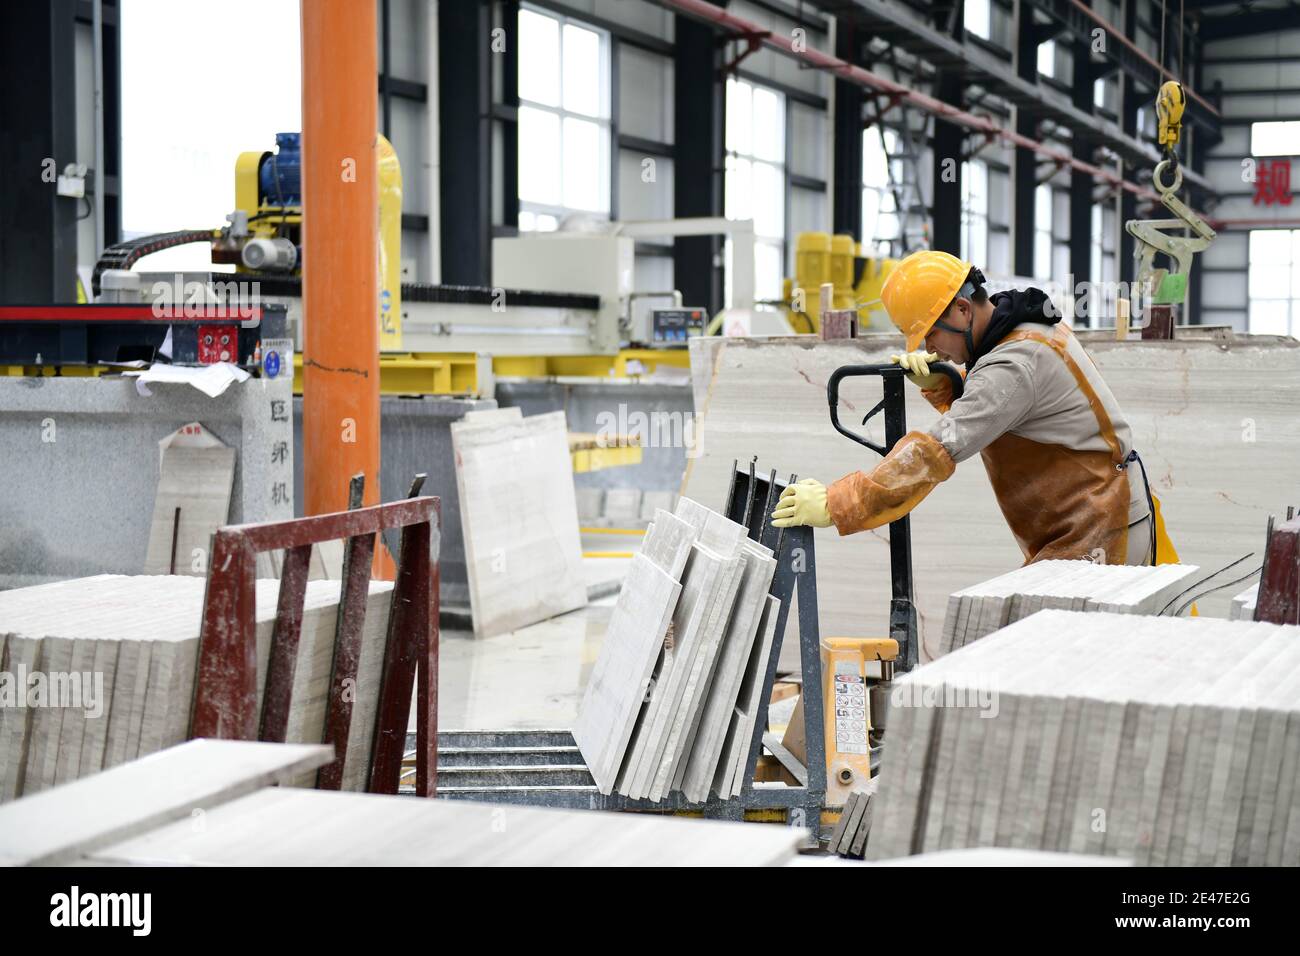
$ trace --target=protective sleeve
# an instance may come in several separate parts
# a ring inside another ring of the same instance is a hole
[[[932,406],[942,414],[948,411],[952,403],[952,382],[945,376],[942,381],[937,387],[930,389],[922,389],[921,394]]]
[[[856,472],[840,479],[828,488],[827,504],[832,520],[841,536],[882,526],[908,513],[926,497],[935,485],[951,476],[955,468],[955,462],[940,442],[926,432],[912,431],[905,435],[892,450],[870,473]]]
[[[952,403],[928,430],[929,435],[941,443],[954,462],[961,462],[977,454],[994,441],[1023,421],[1033,408],[1035,392],[1029,364],[1015,359],[996,359],[992,355],[979,364],[976,370],[966,378],[962,396]]]

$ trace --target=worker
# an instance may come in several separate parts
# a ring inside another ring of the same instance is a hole
[[[909,513],[962,462],[980,453],[1003,514],[1028,563],[1046,559],[1085,559],[1108,564],[1145,564],[1155,553],[1158,510],[1149,495],[1144,468],[1136,475],[1129,468],[1137,459],[1127,419],[1094,364],[1043,291],[1033,288],[988,294],[980,270],[943,251],[920,251],[903,260],[884,284],[881,302],[905,338],[908,352],[892,356],[941,415],[927,431],[909,431],[873,470],[846,475],[828,488],[815,479],[805,479],[784,489],[772,517],[774,526],[835,526],[841,535],[877,528]],[[954,401],[951,379],[928,368],[938,359],[965,366],[963,393]]]

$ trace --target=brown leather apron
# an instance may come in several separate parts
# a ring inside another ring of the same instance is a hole
[[[1010,433],[1002,435],[981,452],[998,503],[1028,563],[1050,559],[1085,559],[1107,564],[1125,564],[1130,491],[1124,456],[1109,416],[1087,377],[1066,349],[1070,333],[1064,325],[1057,325],[1052,336],[1025,330],[1013,332],[998,344],[1031,339],[1052,349],[1068,367],[1096,416],[1099,432],[1110,450],[1106,451],[1081,451],[1054,444],[1041,443]]]

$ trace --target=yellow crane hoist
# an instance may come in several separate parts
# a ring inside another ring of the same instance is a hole
[[[1150,307],[1181,305],[1186,300],[1187,284],[1194,254],[1204,251],[1216,237],[1216,232],[1195,212],[1178,198],[1177,193],[1183,182],[1176,151],[1181,135],[1182,119],[1186,101],[1182,85],[1172,79],[1161,86],[1156,101],[1158,124],[1157,143],[1163,157],[1153,170],[1152,184],[1162,203],[1176,219],[1131,220],[1125,223],[1126,231],[1134,237],[1137,269],[1133,292],[1133,315],[1141,318],[1133,323],[1134,327],[1142,328],[1148,324]],[[1156,267],[1155,256],[1158,252],[1168,257],[1174,268]],[[1166,182],[1166,174],[1172,174],[1172,179]]]

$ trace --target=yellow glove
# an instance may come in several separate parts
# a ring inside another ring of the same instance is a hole
[[[815,479],[807,478],[785,488],[782,493],[776,509],[772,514],[772,526],[778,528],[797,526],[828,527],[832,524],[827,502],[827,488]]]
[[[908,371],[908,379],[923,389],[935,389],[944,383],[946,377],[941,373],[929,373],[929,364],[939,360],[938,354],[919,351],[890,355],[890,361],[901,366]]]

